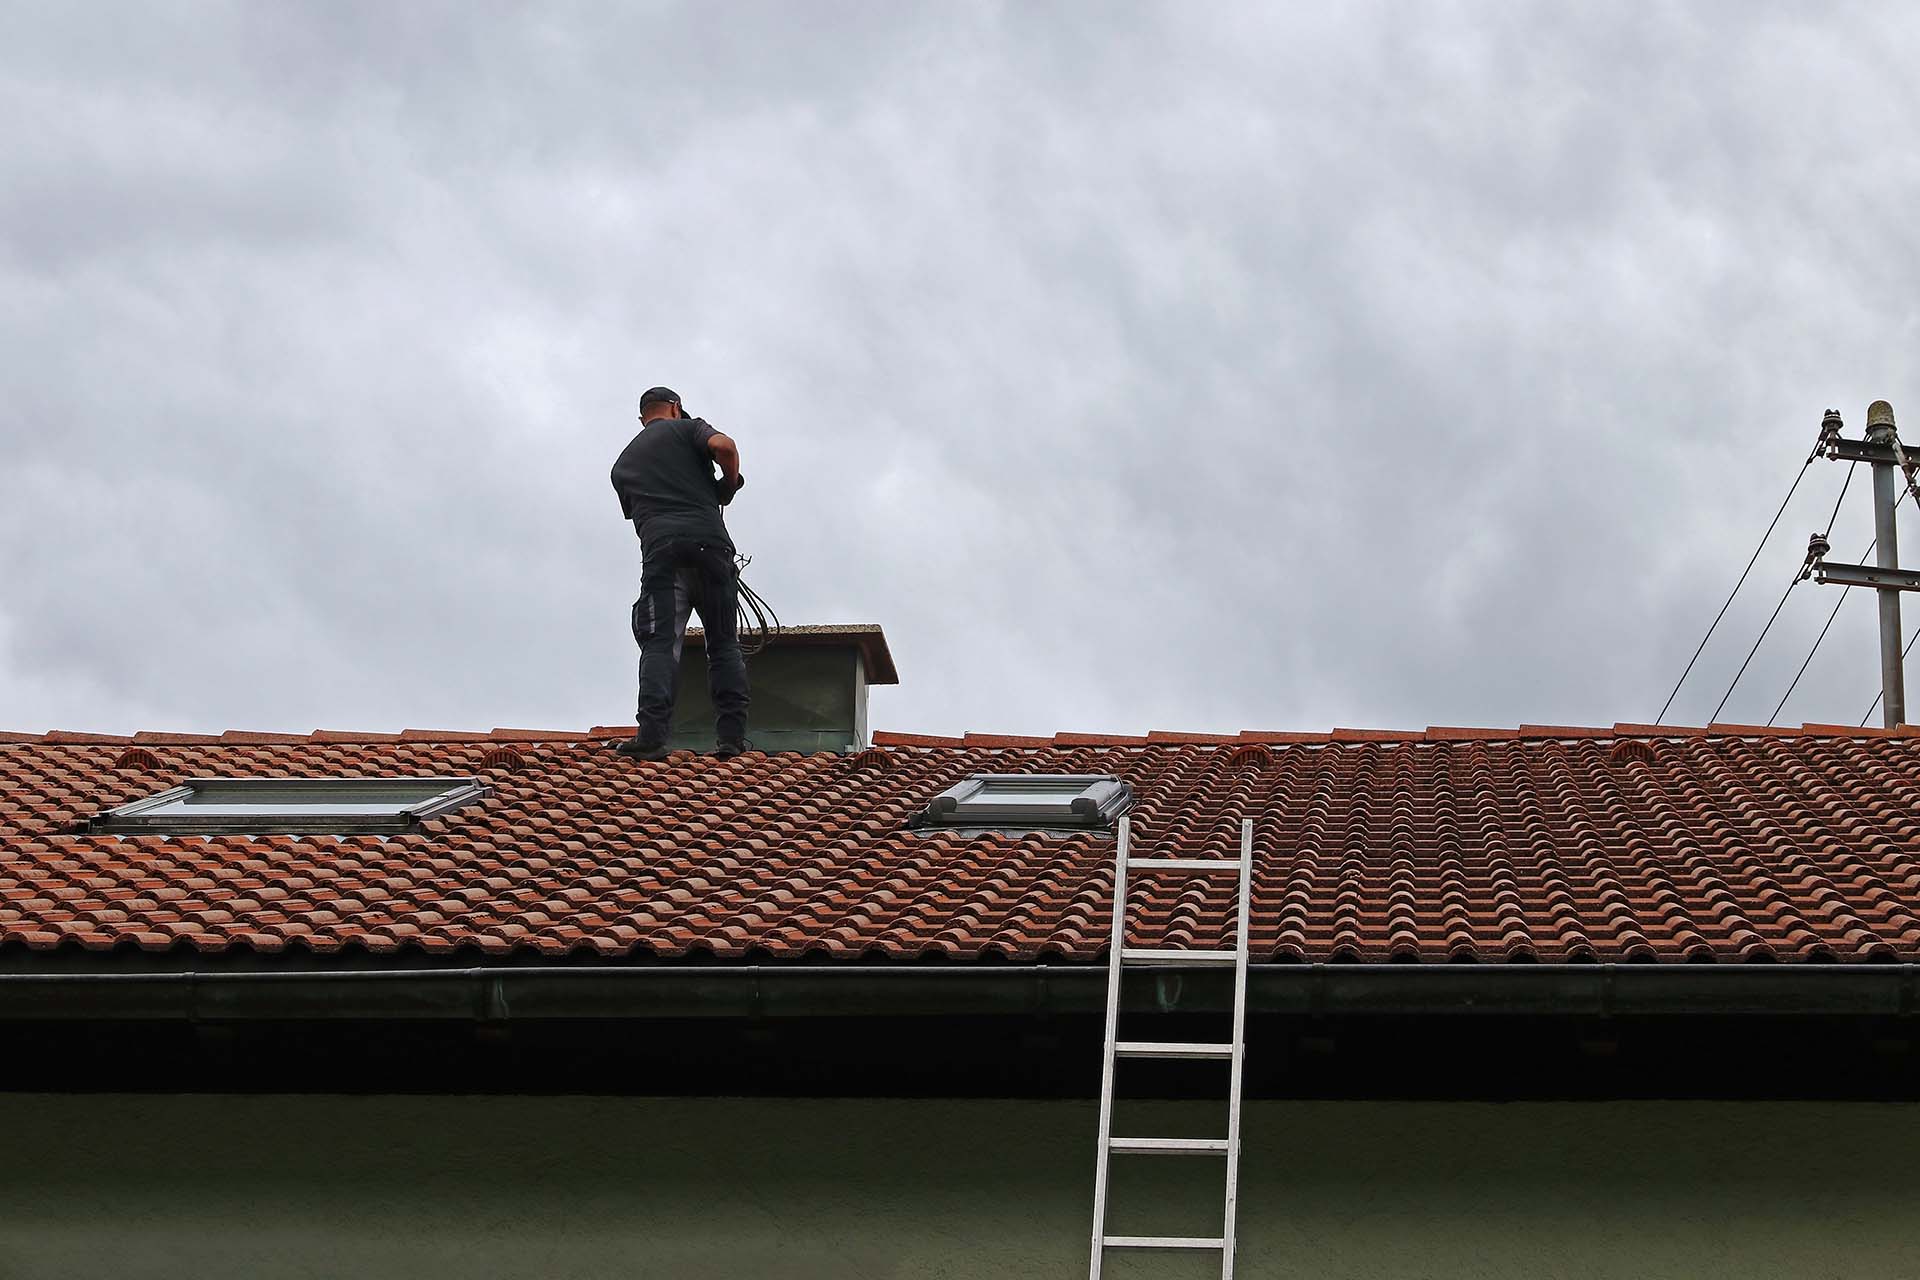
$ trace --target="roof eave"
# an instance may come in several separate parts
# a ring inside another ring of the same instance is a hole
[[[1098,1013],[1104,1009],[1107,975],[1104,965],[673,965],[220,972],[13,972],[0,974],[0,1021],[145,1020],[235,1021],[448,1020],[486,1023],[550,1019],[913,1017]],[[1919,975],[1912,964],[1832,965],[1444,965],[1303,964],[1255,966],[1249,976],[1249,1013],[1285,1016],[1561,1016],[1582,1018],[1708,1014],[1744,1016],[1914,1016]],[[1210,1013],[1228,1008],[1228,975],[1147,969],[1130,989],[1129,1004],[1144,1010]]]

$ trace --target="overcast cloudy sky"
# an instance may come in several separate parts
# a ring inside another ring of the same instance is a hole
[[[730,518],[756,586],[789,622],[883,622],[905,683],[874,694],[877,726],[935,732],[1376,727],[1651,719],[1834,406],[1858,435],[1869,400],[1888,397],[1920,437],[1920,12],[1905,4],[747,4],[17,4],[0,24],[0,727],[94,729],[576,727],[631,719],[636,545],[605,479],[645,385],[665,381],[741,444],[750,484]],[[1819,461],[1669,719],[1704,722],[1831,507],[1844,465]],[[1855,592],[1782,719],[1858,721],[1878,688],[1871,599]],[[1838,588],[1801,586],[1721,718],[1765,721],[1812,641]],[[1862,474],[1836,525],[1836,558],[1852,558],[1872,535]]]

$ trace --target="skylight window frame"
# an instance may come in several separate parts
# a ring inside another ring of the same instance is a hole
[[[1120,814],[1132,806],[1134,796],[1126,781],[1113,774],[1055,774],[975,773],[932,798],[915,820],[914,826],[925,829],[965,829],[1079,831],[1111,829]],[[1059,805],[997,803],[990,797],[997,790],[1017,790],[1022,783],[1056,786],[1072,783],[1082,784],[1077,794],[1065,795]]]
[[[393,834],[411,830],[419,823],[484,796],[488,790],[476,777],[436,776],[259,778],[199,777],[95,816],[86,825],[90,832],[128,835]],[[225,792],[269,791],[312,786],[318,795],[328,788],[421,786],[438,783],[440,790],[423,802],[409,804],[387,813],[308,813],[263,811],[245,814],[222,813],[154,812],[213,787]]]

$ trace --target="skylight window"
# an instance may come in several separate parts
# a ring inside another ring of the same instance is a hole
[[[485,790],[474,778],[447,777],[407,778],[216,778],[196,779],[97,816],[88,824],[91,830],[128,833],[219,834],[327,833],[342,834],[398,832],[480,796]]]
[[[1107,826],[1132,803],[1132,791],[1120,778],[1104,775],[975,774],[932,799],[916,824],[921,826],[1041,829],[1056,828],[1095,828]]]

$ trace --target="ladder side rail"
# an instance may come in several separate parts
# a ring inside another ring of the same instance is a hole
[[[1130,837],[1130,816],[1124,815],[1119,818],[1114,880],[1114,894],[1098,1137],[1093,1230],[1091,1240],[1090,1280],[1100,1280],[1104,1250],[1112,1115],[1114,1098],[1117,1025],[1121,991],[1122,954],[1125,926],[1126,874]]]
[[[1232,1280],[1234,1269],[1241,1117],[1245,1048],[1244,1033],[1250,947],[1251,876],[1253,860],[1253,820],[1242,819],[1234,997],[1231,1072],[1226,1162],[1225,1207],[1222,1237],[1222,1280]]]

